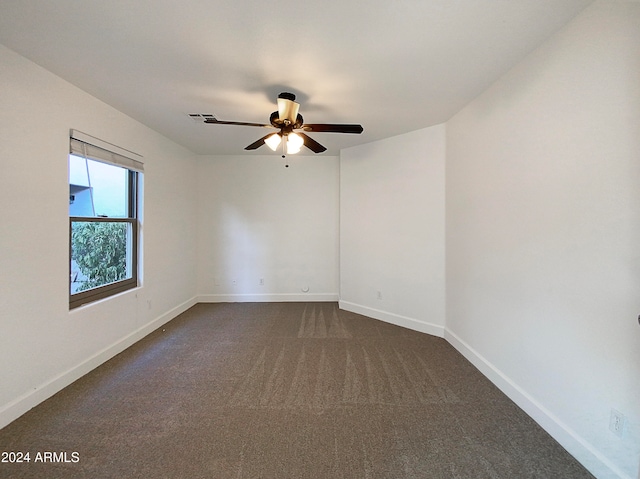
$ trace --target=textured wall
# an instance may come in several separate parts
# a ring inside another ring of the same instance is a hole
[[[343,150],[341,154],[340,189],[340,275],[341,307],[418,330],[442,336],[445,318],[444,305],[444,183],[445,125],[433,127],[364,145]]]
[[[636,477],[640,450],[640,417],[636,399],[640,396],[640,329],[638,325],[640,278],[640,57],[640,3],[596,2],[447,123],[447,326],[475,358],[519,397],[570,451],[602,477]],[[621,438],[608,431],[611,407],[627,415],[627,425]]]
[[[216,156],[200,158],[198,170],[198,223],[199,227],[198,256],[199,298],[203,301],[241,301],[338,300],[338,189],[339,165],[337,157],[291,155],[285,161],[277,154],[261,156]]]

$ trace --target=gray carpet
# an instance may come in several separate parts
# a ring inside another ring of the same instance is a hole
[[[239,303],[231,304],[199,304],[45,402],[0,431],[0,451],[30,451],[31,463],[0,464],[2,478],[186,478],[242,479],[247,478],[408,478],[543,478],[564,479],[593,477],[573,458],[445,341],[338,309],[335,303]],[[46,452],[67,453],[67,462],[35,462],[36,454]]]

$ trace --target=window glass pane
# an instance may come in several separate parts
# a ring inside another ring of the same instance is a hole
[[[91,182],[95,212],[97,216],[118,217],[128,217],[128,212],[127,202],[128,200],[127,189],[128,179],[128,169],[90,160],[87,160],[89,167],[89,177]]]
[[[69,183],[71,184],[89,187],[88,171],[86,162],[84,158],[74,155],[69,155]]]
[[[128,216],[128,169],[92,160],[70,155],[69,162],[70,204],[69,212],[70,216],[101,216],[122,218]]]
[[[73,221],[71,227],[71,267],[70,290],[71,294],[130,278],[132,277],[133,228],[130,223],[122,222]]]

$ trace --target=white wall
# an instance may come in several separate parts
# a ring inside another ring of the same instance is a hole
[[[445,320],[444,266],[444,187],[445,125],[441,125],[341,151],[340,193],[340,307],[346,309],[431,334],[443,336]]]
[[[338,297],[338,193],[339,165],[337,157],[319,156],[312,157],[295,155],[287,158],[289,168],[279,154],[262,156],[221,156],[201,157],[198,166],[198,223],[199,227],[198,256],[199,301],[336,301]]]
[[[0,46],[0,200],[3,206],[0,213],[0,427],[118,352],[191,304],[196,292],[195,270],[196,170],[192,155],[159,135],[4,47]],[[71,127],[144,155],[145,160],[143,234],[143,287],[70,312],[68,305],[68,163],[69,131]]]
[[[599,477],[637,477],[640,449],[640,330],[637,319],[640,309],[640,3],[598,1],[447,123],[447,337]],[[611,407],[623,413],[628,420],[622,439],[608,431]]]

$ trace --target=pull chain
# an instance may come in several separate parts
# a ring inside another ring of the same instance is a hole
[[[285,146],[287,142],[287,138],[288,137],[284,136],[284,141],[280,142],[282,143],[282,148],[283,152],[282,157],[284,159],[286,159],[285,150]],[[288,162],[289,161],[285,160],[285,168],[288,168],[289,166]]]

